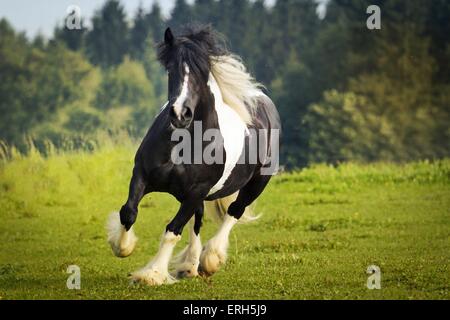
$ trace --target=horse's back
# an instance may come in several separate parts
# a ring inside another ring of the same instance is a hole
[[[257,104],[257,108],[255,112],[255,126],[259,129],[276,129],[281,130],[281,123],[279,114],[277,109],[275,105],[271,99],[266,95],[262,93],[257,98],[258,102]]]

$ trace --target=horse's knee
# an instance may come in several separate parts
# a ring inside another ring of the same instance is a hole
[[[181,235],[184,228],[187,223],[192,216],[192,214],[185,214],[187,215],[176,216],[166,227],[166,231],[168,232],[172,232],[176,235]],[[201,216],[195,215],[194,230],[196,230],[196,234],[198,234],[200,229],[201,223]]]
[[[172,221],[172,222],[167,225],[166,228],[166,232],[171,232],[175,234],[176,235],[181,235],[184,227],[184,225],[177,222]]]
[[[122,225],[124,225],[126,230],[128,231],[135,222],[137,217],[137,210],[130,207],[126,204],[121,208],[120,213],[120,220]]]
[[[237,201],[234,201],[229,207],[227,211],[228,214],[233,217],[237,219],[238,219],[242,216],[245,211],[245,205],[244,205]]]

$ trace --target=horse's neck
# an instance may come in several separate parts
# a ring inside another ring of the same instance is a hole
[[[237,112],[227,104],[225,102],[222,95],[221,90],[217,82],[212,73],[210,73],[208,83],[210,90],[214,97],[215,102],[214,108],[216,112],[219,119],[219,123],[222,123],[222,125],[230,125],[238,127],[238,126],[242,128],[245,132],[249,132],[246,124],[241,118]]]
[[[216,105],[217,103],[224,104],[224,103],[221,91],[217,82],[212,73],[210,72],[209,76],[208,85],[211,91],[214,96],[215,101]]]

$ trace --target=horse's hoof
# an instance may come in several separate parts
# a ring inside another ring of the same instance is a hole
[[[225,255],[221,254],[214,250],[204,250],[200,258],[200,262],[198,270],[198,272],[201,276],[206,277],[212,276],[214,274],[219,270],[221,266],[225,263],[226,257]]]
[[[197,270],[198,269],[194,268],[193,269],[179,270],[176,271],[176,278],[178,279],[189,278],[193,278],[199,275]]]
[[[151,286],[157,286],[165,284],[171,284],[177,282],[169,273],[165,273],[153,268],[149,268],[151,269],[146,269],[140,270],[131,274],[130,279],[131,284],[140,284],[138,283],[145,284]]]
[[[198,272],[199,276],[204,277],[208,277],[212,275],[207,274],[205,270],[203,269],[201,263],[198,267]]]
[[[177,264],[175,270],[173,274],[177,279],[188,278],[192,278],[198,276],[198,260],[197,262],[193,262],[185,261],[187,262]]]

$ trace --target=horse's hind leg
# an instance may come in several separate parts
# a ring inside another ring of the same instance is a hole
[[[262,192],[272,176],[268,176],[257,174],[240,190],[236,199],[228,208],[221,226],[215,236],[209,240],[203,249],[200,259],[199,273],[203,275],[210,276],[219,270],[220,266],[225,263],[226,259],[229,240],[228,240],[231,230],[244,213],[247,206],[251,204]]]
[[[146,186],[142,172],[136,167],[133,169],[133,175],[130,183],[128,200],[125,205],[123,205],[119,213],[115,212],[110,215],[107,226],[108,230],[108,240],[115,255],[119,257],[124,257],[128,256],[133,252],[137,239],[132,228],[137,216],[138,209],[138,205],[144,194]]]
[[[270,175],[261,175],[258,173],[257,175],[253,176],[251,180],[241,189],[236,200],[230,205],[226,213],[238,220],[240,219],[245,211],[246,207],[253,203],[260,195],[267,185],[272,176]]]
[[[204,208],[203,203],[195,212],[195,217],[190,219],[190,229],[189,244],[174,258],[172,262],[176,268],[175,274],[177,278],[194,277],[198,275],[198,270],[200,255],[202,250],[202,246],[199,232],[201,227]]]

